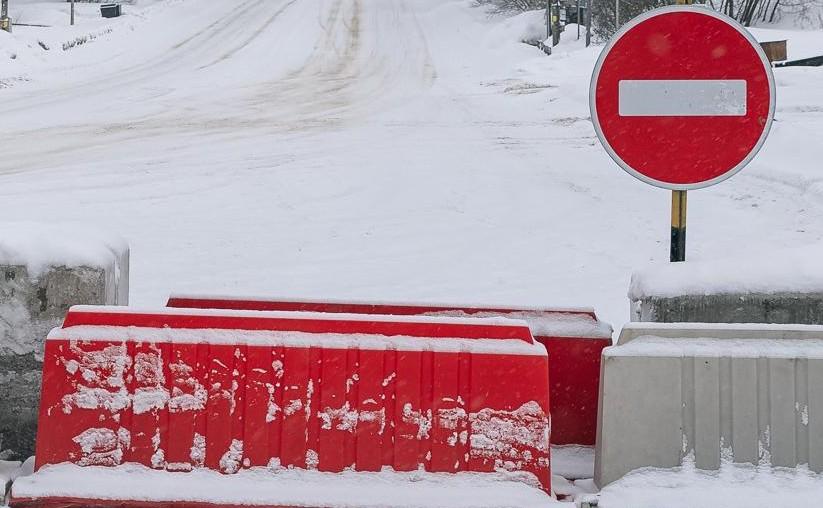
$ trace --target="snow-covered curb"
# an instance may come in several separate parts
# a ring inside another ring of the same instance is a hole
[[[667,469],[648,468],[637,470],[604,488],[599,496],[599,508],[684,508],[707,507],[742,508],[812,507],[819,506],[823,495],[823,474],[812,472],[804,468],[795,469],[725,463],[718,472],[695,469],[693,463],[687,461],[682,468]]]
[[[78,266],[104,267],[109,266],[123,255],[128,249],[128,245],[124,239],[115,234],[88,226],[70,223],[64,224],[24,222],[0,222],[0,265],[19,265],[26,266],[30,276],[35,277],[51,266],[80,267]]]
[[[733,294],[756,293],[768,294],[785,293],[823,293],[823,244],[817,244],[799,249],[787,249],[764,253],[750,253],[751,257],[744,259],[737,257],[721,259],[659,264],[636,271],[632,276],[628,297],[634,301],[649,297],[671,297],[685,295]]]
[[[332,508],[346,508],[356,506],[362,508],[420,508],[424,507],[459,508],[544,508],[556,502],[544,492],[507,474],[497,473],[461,473],[457,474],[414,472],[396,472],[386,468],[380,472],[359,472],[327,473],[294,469],[251,468],[230,476],[203,469],[185,473],[158,471],[134,464],[115,467],[84,467],[68,464],[45,467],[32,476],[19,479],[13,486],[13,495],[17,498],[44,497],[48,496],[106,500],[129,499],[160,502],[206,502],[216,504],[286,506],[322,506]]]

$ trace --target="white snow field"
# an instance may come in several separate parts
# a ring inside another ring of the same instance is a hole
[[[633,269],[668,263],[670,193],[635,180],[612,163],[595,137],[588,110],[588,81],[600,47],[584,48],[572,26],[552,57],[518,42],[525,25],[491,18],[465,0],[154,0],[124,6],[125,16],[110,21],[97,18],[98,5],[78,5],[78,26],[68,28],[66,2],[12,2],[12,15],[25,23],[56,25],[49,28],[15,26],[13,35],[0,32],[0,217],[3,221],[80,222],[110,230],[130,241],[131,251],[131,303],[141,306],[161,306],[170,292],[280,295],[303,298],[453,302],[517,306],[592,306],[617,329],[629,319],[628,288]],[[823,174],[820,170],[823,117],[823,68],[775,69],[778,91],[777,117],[764,150],[746,170],[714,188],[689,192],[688,259],[708,262],[722,257],[743,268],[753,260],[783,265],[776,248],[823,253]],[[603,506],[625,506],[608,498],[632,492],[657,493],[656,507],[685,499],[677,481],[647,472],[604,493]],[[761,40],[789,37],[790,58],[823,54],[823,32],[758,31]],[[769,473],[758,470],[756,479],[724,487],[737,490],[723,498],[724,506],[752,506],[748,485]],[[692,485],[708,489],[714,484],[700,477]],[[781,499],[792,506],[790,488]]]
[[[0,216],[4,220],[81,221],[108,228],[125,237],[132,246],[131,301],[139,305],[158,305],[169,292],[272,294],[305,297],[438,301],[517,305],[592,306],[617,328],[629,317],[626,294],[632,270],[650,262],[667,262],[670,194],[635,180],[613,164],[595,138],[587,106],[589,74],[600,47],[583,49],[571,29],[552,58],[518,41],[518,30],[469,7],[469,0],[170,0],[126,7],[122,19],[54,29],[16,27],[12,40],[35,40],[50,30],[87,32],[108,26],[112,31],[71,50],[27,48],[14,60],[0,58],[0,147]],[[715,188],[690,193],[688,259],[735,257],[743,264],[777,246],[806,246],[818,242],[823,234],[819,131],[823,121],[823,68],[776,69],[780,105],[772,134],[760,156],[742,173]]]

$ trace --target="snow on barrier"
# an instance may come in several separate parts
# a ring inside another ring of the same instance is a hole
[[[597,399],[599,391],[601,350],[611,344],[612,328],[598,319],[593,309],[533,309],[443,305],[395,304],[317,300],[294,300],[263,298],[217,297],[174,295],[169,300],[167,306],[181,308],[207,308],[266,311],[293,311],[335,313],[472,317],[504,316],[525,321],[529,326],[536,340],[545,346],[551,358],[549,376],[551,380],[552,445],[578,444],[591,446],[595,444],[597,418]]]
[[[14,483],[11,506],[280,506],[385,506],[388,491],[403,495],[395,506],[455,506],[483,506],[546,506],[550,489],[548,359],[545,348],[534,342],[527,324],[513,320],[178,309],[143,311],[126,308],[80,306],[71,308],[62,327],[51,331],[46,344],[35,474]]]
[[[748,463],[790,467],[802,465],[816,472],[823,472],[823,326],[801,325],[658,323],[633,323],[623,328],[617,345],[604,351],[595,470],[595,481],[602,486],[618,479],[630,471],[647,466],[672,467],[691,462],[701,469],[714,470],[726,462]]]

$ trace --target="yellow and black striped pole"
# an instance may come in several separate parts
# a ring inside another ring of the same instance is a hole
[[[685,261],[686,235],[687,190],[680,191],[676,190],[672,192],[671,238],[670,257],[670,262],[680,262]],[[676,0],[676,4],[681,5],[691,5],[694,0]]]
[[[671,234],[670,262],[678,262],[685,261],[686,235],[687,192],[684,190],[674,190],[672,193]]]

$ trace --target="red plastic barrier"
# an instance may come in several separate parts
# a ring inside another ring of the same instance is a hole
[[[552,413],[552,445],[578,444],[591,446],[595,444],[601,356],[602,349],[611,345],[611,328],[598,320],[593,309],[534,309],[468,306],[402,304],[383,304],[359,302],[342,302],[315,300],[280,300],[276,299],[184,296],[172,296],[168,302],[168,307],[276,311],[291,311],[332,313],[410,315],[510,316],[526,321],[531,327],[535,339],[546,347],[552,360],[550,366]]]
[[[154,469],[179,472],[205,468],[228,474],[255,467],[315,469],[328,472],[379,471],[386,465],[397,471],[531,473],[544,491],[550,491],[548,358],[533,341],[528,327],[515,321],[265,312],[241,312],[176,309],[148,312],[120,308],[74,307],[66,317],[63,328],[52,331],[46,343],[37,447],[37,468],[67,462],[83,466],[118,466],[133,462]],[[92,501],[69,496],[37,498],[13,496],[12,506],[63,506],[70,497],[78,507]],[[147,501],[134,501],[127,506],[155,506]]]

